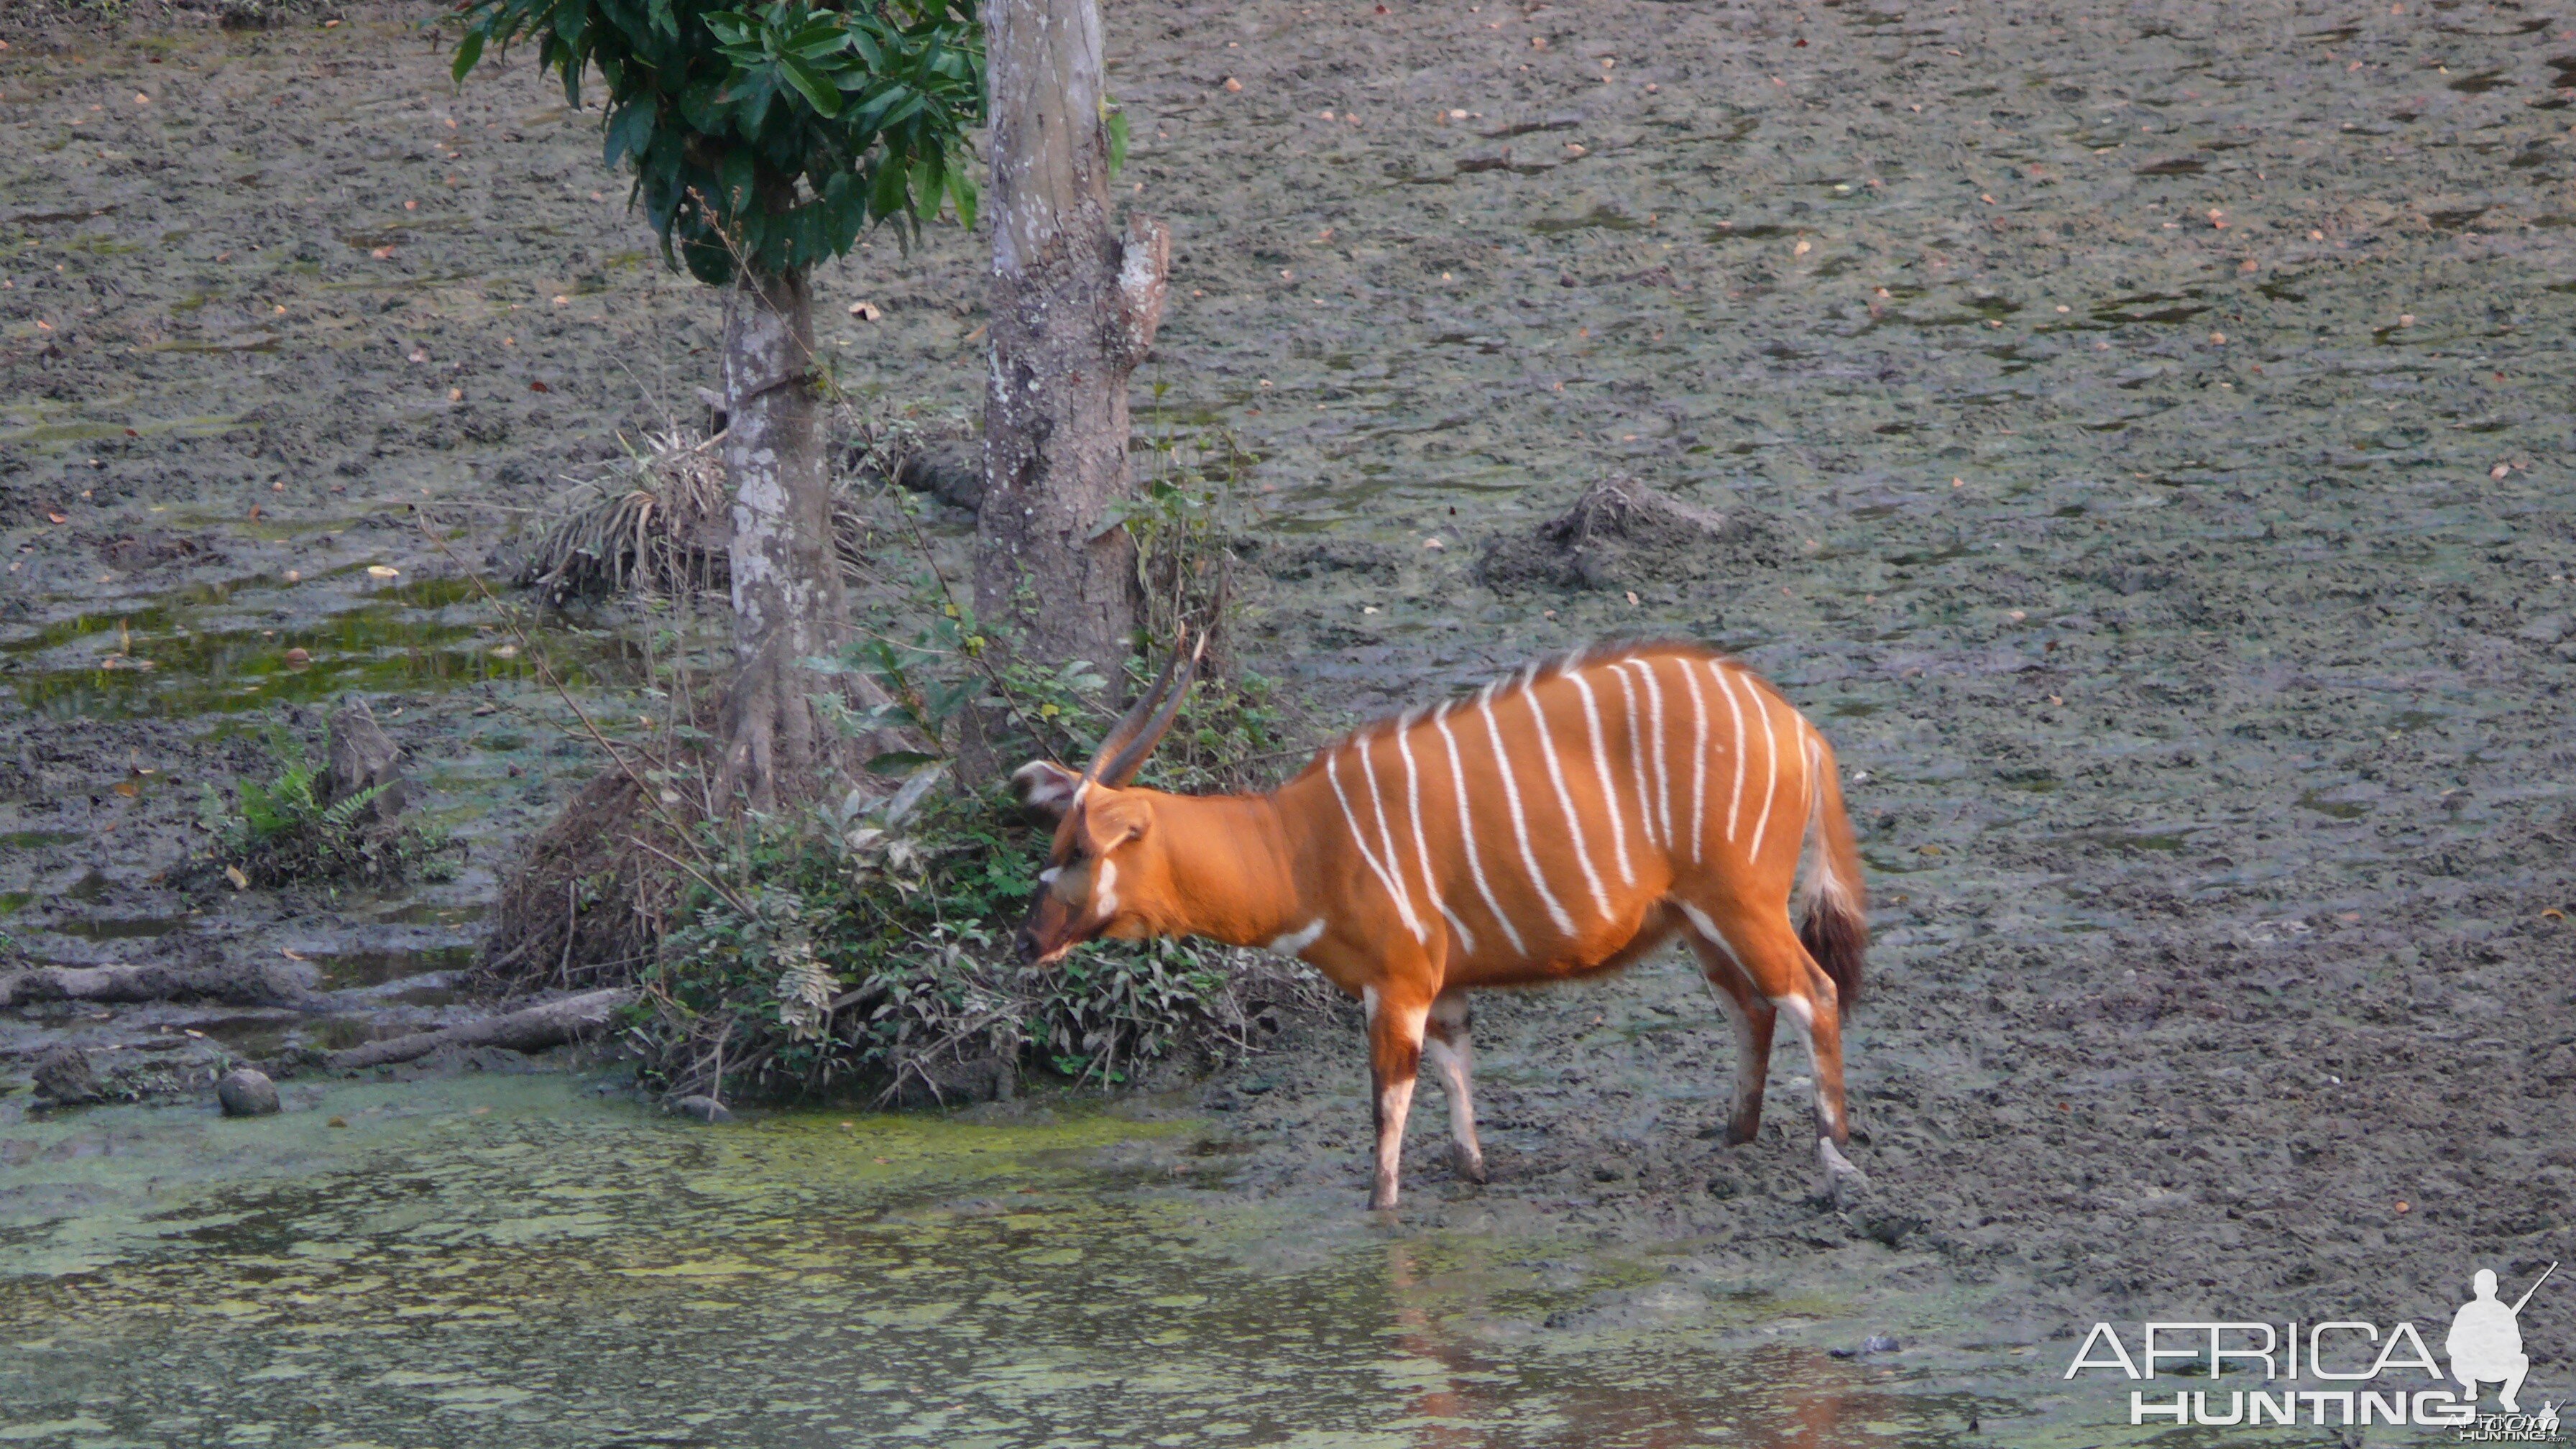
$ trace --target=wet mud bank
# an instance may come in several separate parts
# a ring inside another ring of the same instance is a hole
[[[1112,89],[1133,116],[1129,202],[1173,221],[1176,288],[1135,408],[1147,428],[1229,428],[1261,459],[1245,480],[1253,650],[1320,721],[1379,714],[1601,635],[1688,633],[1745,654],[1834,739],[1871,876],[1878,944],[1846,1051],[1869,1203],[1838,1213],[1809,1199],[1794,1049],[1783,1048],[1764,1141],[1718,1147],[1731,1041],[1678,957],[1596,988],[1495,999],[1478,1010],[1491,1187],[1451,1180],[1424,1093],[1405,1229],[1670,1244],[1715,1274],[1964,1297],[1923,1349],[2062,1359],[2097,1317],[2439,1318],[2480,1265],[2521,1278],[2576,1250],[2576,793],[2576,489],[2565,400],[2576,386],[2576,168],[2568,22],[2513,7],[2135,7],[2109,12],[1637,4],[1567,7],[1112,6]],[[44,960],[360,965],[301,979],[374,1031],[350,993],[438,992],[422,964],[470,943],[497,864],[591,766],[485,606],[458,591],[559,479],[675,412],[711,371],[715,300],[657,270],[582,117],[525,74],[448,87],[438,58],[387,9],[330,30],[13,46],[0,110],[10,214],[0,217],[0,691],[0,930]],[[286,649],[364,689],[470,853],[457,879],[394,899],[176,898],[151,880],[185,849],[195,784],[254,770],[257,724],[318,704]],[[1197,1103],[1230,1204],[1288,1204],[1321,1234],[1359,1213],[1367,1114],[1358,1041],[1313,1031],[1207,1086]],[[963,416],[981,397],[978,243],[947,232],[907,256],[883,241],[823,277],[827,339],[848,384]],[[1720,567],[1633,578],[1574,563],[1493,583],[1478,567],[1616,472],[1729,524]],[[10,1014],[9,1050],[75,1034],[315,1031],[281,1008]],[[605,719],[639,713],[621,664],[643,631],[572,618],[545,626]],[[2526,1311],[2536,1381],[2568,1382],[2576,1299],[2543,1292]]]

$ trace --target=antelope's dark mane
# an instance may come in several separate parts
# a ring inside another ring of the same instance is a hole
[[[1763,689],[1779,698],[1779,690],[1741,660],[1693,639],[1654,637],[1635,639],[1603,641],[1548,656],[1430,706],[1421,706],[1370,721],[1319,748],[1290,784],[1320,770],[1330,757],[1383,733],[1414,728],[1472,704],[1484,691],[1516,684],[1533,685],[1613,661],[1645,655],[1672,656],[1731,664]]]

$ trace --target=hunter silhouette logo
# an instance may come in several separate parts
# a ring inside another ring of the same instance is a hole
[[[2480,1268],[2473,1277],[2473,1300],[2458,1310],[2444,1344],[2454,1378],[2466,1388],[2468,1400],[2476,1401],[2482,1384],[2498,1384],[2498,1403],[2507,1414],[2520,1413],[2517,1396],[2530,1367],[2519,1330],[2519,1313],[2558,1266],[2554,1261],[2510,1308],[2497,1299],[2498,1278],[2494,1271]],[[2555,1426],[2554,1405],[2544,1411]]]
[[[2555,1400],[2526,1411],[2519,1400],[2531,1367],[2519,1315],[2560,1266],[2553,1261],[2512,1302],[2501,1299],[2497,1272],[2478,1268],[2471,1277],[2472,1297],[2452,1315],[2438,1359],[2429,1338],[2439,1319],[2421,1329],[2409,1320],[2387,1325],[2352,1319],[2276,1323],[2240,1320],[2149,1321],[2138,1326],[2137,1351],[2109,1322],[2093,1324],[2063,1374],[2067,1380],[2102,1371],[2138,1382],[2186,1375],[2209,1388],[2131,1388],[2127,1422],[2206,1426],[2365,1427],[2377,1424],[2454,1428],[2461,1442],[2548,1442],[2558,1439],[2562,1420]],[[2500,1412],[2480,1413],[2480,1390],[2493,1389]]]

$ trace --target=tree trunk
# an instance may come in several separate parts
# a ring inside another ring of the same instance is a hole
[[[986,11],[990,83],[993,241],[985,450],[987,485],[980,508],[976,569],[976,609],[1015,657],[1049,667],[1086,660],[1116,687],[1142,609],[1132,542],[1123,529],[1106,526],[1111,505],[1130,494],[1128,379],[1149,348],[1163,309],[1170,235],[1161,224],[1133,218],[1124,244],[1113,229],[1102,103],[1102,33],[1095,0],[992,0]]]
[[[849,747],[815,704],[815,695],[841,695],[854,677],[818,674],[804,661],[830,655],[847,636],[847,611],[831,529],[829,479],[808,371],[815,355],[809,294],[803,275],[791,272],[774,278],[744,274],[727,293],[723,359],[728,423],[721,451],[732,491],[730,569],[737,669],[724,706],[725,751],[718,780],[720,796],[762,812],[820,793],[851,764]]]

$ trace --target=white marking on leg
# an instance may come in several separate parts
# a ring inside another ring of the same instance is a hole
[[[1061,876],[1062,867],[1050,867],[1039,872],[1038,883],[1050,886]]]
[[[1464,1042],[1452,1043],[1436,1036],[1425,1036],[1424,1052],[1441,1075],[1449,1101],[1451,1132],[1454,1142],[1469,1158],[1481,1162],[1481,1151],[1477,1140],[1472,1098],[1472,1049]]]
[[[1601,880],[1591,859],[1585,831],[1571,796],[1544,712],[1534,690],[1526,690],[1521,694],[1533,717],[1539,738],[1539,744],[1556,796],[1565,815],[1577,859],[1597,908],[1605,921],[1612,918],[1612,908]]]
[[[1631,661],[1623,659],[1613,663],[1613,672],[1619,681],[1625,701],[1630,732],[1628,750],[1636,793],[1641,833],[1649,846],[1656,844],[1651,807],[1647,796],[1645,740],[1639,716],[1634,685],[1625,667]]]
[[[1508,758],[1491,705],[1494,686],[1488,685],[1476,700],[1495,756],[1497,773],[1504,788],[1508,810],[1524,865],[1553,922],[1564,935],[1571,937],[1576,933],[1573,921],[1547,884],[1532,846],[1515,776]]]
[[[1805,996],[1770,997],[1776,1011],[1787,1017],[1794,1026],[1807,1054],[1814,1100],[1815,1117],[1824,1132],[1842,1131],[1842,1124],[1828,1099],[1825,1075],[1817,1060],[1814,1036],[1815,1006]]]
[[[1664,715],[1664,700],[1652,658],[1635,661],[1648,691],[1653,735],[1653,760],[1659,804],[1658,827],[1664,847],[1669,851],[1673,844],[1669,773],[1667,767],[1667,739]]]
[[[1114,913],[1118,903],[1115,890],[1116,870],[1113,862],[1103,859],[1099,863],[1092,894],[1095,908],[1099,914],[1106,916]]]
[[[1393,1206],[1399,1173],[1403,1134],[1416,1081],[1409,1077],[1405,1080],[1385,1086],[1379,1094],[1379,1134],[1376,1157],[1376,1182],[1382,1190],[1383,1201],[1378,1206]]]
[[[1711,661],[1708,667],[1726,696],[1733,728],[1731,749],[1736,758],[1726,831],[1727,842],[1732,844],[1736,838],[1746,767],[1746,739],[1742,710],[1728,673],[1718,663]]]
[[[1704,698],[1697,674],[1685,659],[1682,668],[1682,675],[1691,695],[1694,723],[1692,809],[1690,832],[1690,859],[1696,865],[1701,859],[1704,820],[1708,718]]]
[[[1769,769],[1763,802],[1747,851],[1747,862],[1758,862],[1763,837],[1769,814],[1778,791],[1781,772],[1770,702],[1758,688],[1754,693],[1755,703],[1763,723]]]
[[[1483,868],[1472,822],[1460,754],[1446,718],[1455,702],[1434,716],[1434,724],[1443,741],[1451,771],[1464,853],[1474,882],[1481,897],[1515,951],[1526,954],[1526,947],[1515,926],[1500,907]]]
[[[1636,879],[1626,839],[1621,809],[1612,780],[1595,698],[1588,682],[1579,671],[1566,675],[1580,693],[1583,702],[1590,744],[1599,785],[1609,813],[1618,866],[1623,884],[1634,884]]]
[[[1380,998],[1377,988],[1373,985],[1364,985],[1362,993],[1365,1017],[1368,1023],[1373,1027],[1378,1017]]]
[[[1364,741],[1360,749],[1362,764],[1377,822],[1382,856],[1395,883],[1403,911],[1413,928],[1417,941],[1428,941],[1428,928],[1413,912],[1410,890],[1403,880],[1403,872],[1374,770],[1373,753]],[[1426,888],[1432,887],[1426,873]]]
[[[1327,928],[1327,920],[1319,916],[1297,931],[1275,937],[1268,944],[1268,950],[1284,955],[1301,956],[1302,952],[1320,938]]]
[[[1447,905],[1428,852],[1416,762],[1410,747],[1410,730],[1419,721],[1415,712],[1409,712],[1398,722],[1396,737],[1399,754],[1403,764],[1411,829],[1427,897],[1457,933],[1461,952],[1471,956],[1475,950],[1475,938],[1454,910]]]
[[[1360,826],[1350,802],[1338,777],[1338,752],[1327,756],[1327,775],[1355,843],[1368,867],[1388,892],[1408,930],[1420,941],[1426,934],[1412,911],[1400,884],[1377,858]]]

